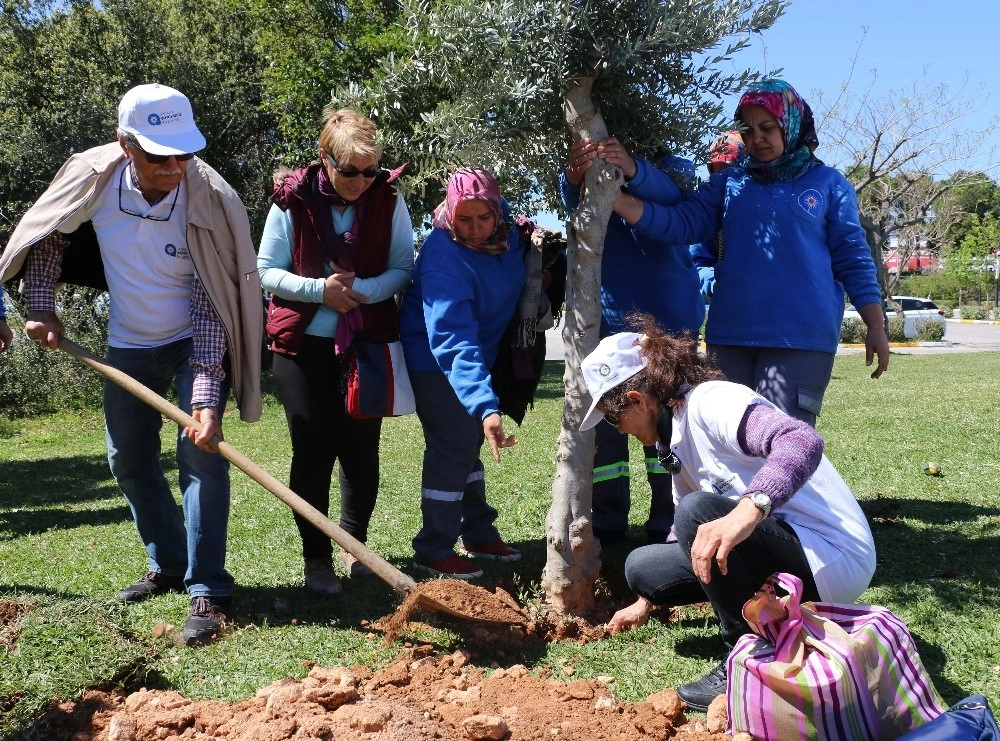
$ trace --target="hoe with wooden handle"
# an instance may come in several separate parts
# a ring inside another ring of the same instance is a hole
[[[249,458],[217,435],[212,440],[218,449],[218,453],[283,502],[371,570],[375,575],[401,594],[409,596],[417,589],[417,583],[344,530]],[[200,428],[199,423],[192,417],[130,376],[109,365],[106,361],[63,336],[59,343],[59,348],[70,354],[152,407],[182,427]],[[419,593],[419,606],[465,619],[478,620],[484,619],[455,609],[425,594]]]

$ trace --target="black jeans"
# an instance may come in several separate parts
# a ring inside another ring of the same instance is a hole
[[[339,480],[341,500],[340,526],[360,541],[366,542],[369,522],[375,506],[379,483],[379,442],[382,419],[357,420],[347,415],[341,381],[340,361],[334,356],[333,339],[306,335],[299,355],[293,358],[275,354],[271,363],[278,396],[285,410],[292,446],[289,487],[323,514],[328,514],[333,465],[339,460]],[[321,558],[333,555],[330,538],[296,513],[295,521],[301,535],[304,559]]]
[[[719,519],[733,510],[738,502],[714,493],[694,492],[681,498],[675,513],[676,542],[639,547],[628,556],[625,566],[626,577],[632,591],[656,605],[672,607],[710,601],[721,624],[722,637],[729,648],[750,629],[742,615],[743,606],[773,573],[780,571],[793,574],[803,579],[803,601],[820,599],[807,559],[798,538],[790,526],[773,516],[764,519],[747,539],[735,547],[728,557],[728,574],[722,575],[714,561],[711,579],[708,584],[701,583],[693,572],[690,553],[699,525]]]

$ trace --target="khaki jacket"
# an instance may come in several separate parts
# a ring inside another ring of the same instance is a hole
[[[187,243],[194,265],[227,335],[233,387],[242,420],[253,423],[261,417],[260,369],[263,323],[262,293],[247,213],[237,194],[216,171],[197,157],[189,162],[185,175],[187,194]],[[56,230],[69,235],[91,219],[90,210],[96,196],[107,186],[116,166],[125,158],[120,145],[112,142],[71,156],[56,175],[51,184],[21,219],[0,259],[0,283],[9,280],[22,272],[26,256],[31,246]]]

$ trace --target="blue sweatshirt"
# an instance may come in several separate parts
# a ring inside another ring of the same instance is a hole
[[[715,267],[715,286],[705,336],[710,344],[765,347],[834,352],[838,346],[846,292],[856,307],[881,302],[875,267],[860,223],[855,191],[849,181],[833,167],[816,166],[789,183],[763,184],[753,181],[743,169],[734,167],[715,175],[676,206],[666,207],[647,201],[636,231],[673,243],[714,242],[715,231],[722,229],[726,253]],[[668,198],[681,193],[673,183]]]
[[[629,329],[625,321],[628,314],[638,310],[651,314],[665,330],[675,333],[690,332],[697,335],[704,319],[705,305],[700,293],[699,281],[687,245],[640,234],[617,215],[613,215],[609,223],[602,256],[601,279],[601,295],[602,315],[600,335],[604,337]],[[668,205],[679,200],[679,190],[668,175],[647,161],[636,158],[637,173],[628,183],[630,191],[641,200]],[[563,204],[570,211],[578,206],[581,190],[569,184],[563,172],[560,182]]]
[[[489,371],[496,359],[503,334],[517,306],[526,278],[522,249],[517,230],[512,225],[508,239],[510,249],[499,256],[479,252],[455,242],[445,229],[434,228],[418,252],[411,286],[407,289],[399,313],[401,335],[408,371],[443,371],[462,404],[474,418],[480,420],[499,410],[499,402],[492,389]]]

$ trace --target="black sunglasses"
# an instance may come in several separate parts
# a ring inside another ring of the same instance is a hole
[[[187,153],[167,155],[159,155],[148,153],[135,142],[129,141],[130,145],[144,156],[147,162],[151,164],[164,164],[172,157],[178,161],[187,161],[195,157],[194,153]]]
[[[373,166],[362,170],[353,167],[347,168],[341,167],[330,153],[326,151],[326,154],[331,166],[343,177],[351,179],[360,175],[367,179],[374,179],[378,174],[380,170],[379,163]]]
[[[615,412],[611,411],[603,411],[604,418],[609,424],[617,429],[620,428],[621,422],[621,415],[624,409]]]

